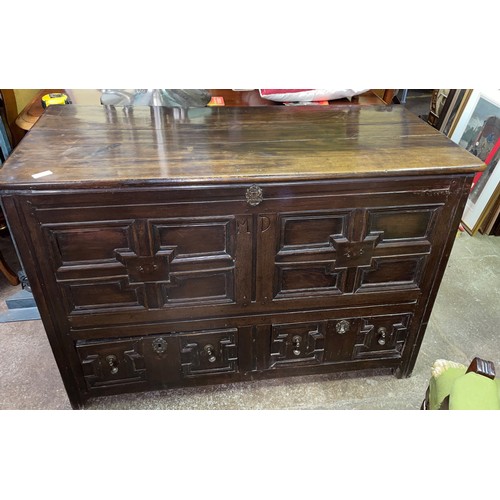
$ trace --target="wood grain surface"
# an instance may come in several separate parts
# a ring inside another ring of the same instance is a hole
[[[225,182],[259,182],[297,179],[311,180],[375,176],[471,172],[483,169],[483,163],[401,106],[340,106],[332,107],[312,106],[296,107],[274,106],[266,107],[160,108],[138,107],[128,109],[70,105],[50,107],[12,154],[0,172],[0,189],[23,186],[36,189],[70,183],[101,187],[155,181],[162,183]],[[38,173],[47,171],[52,173],[38,178]]]

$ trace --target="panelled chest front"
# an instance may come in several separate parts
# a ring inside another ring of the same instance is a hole
[[[124,110],[67,106],[49,111],[13,154],[0,174],[3,206],[73,407],[81,407],[88,397],[124,392],[324,372],[386,368],[403,377],[411,373],[453,241],[473,175],[482,165],[473,157],[400,108],[288,108],[174,109],[152,108]],[[42,141],[54,147],[43,149]]]

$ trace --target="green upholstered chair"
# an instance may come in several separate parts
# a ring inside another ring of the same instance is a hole
[[[474,358],[469,367],[446,360],[438,360],[433,364],[431,377],[424,402],[422,404],[421,409],[436,410],[442,409],[457,410],[500,410],[500,379],[495,379],[495,369],[493,363],[479,358]]]

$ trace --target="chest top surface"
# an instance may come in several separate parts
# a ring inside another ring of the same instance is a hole
[[[283,181],[475,172],[484,168],[482,162],[401,106],[301,106],[297,107],[277,106],[257,108],[246,107],[168,108],[135,107],[130,109],[69,105],[50,107],[11,155],[0,171],[0,189],[43,189],[65,187],[112,187],[148,183],[169,184],[220,183]]]

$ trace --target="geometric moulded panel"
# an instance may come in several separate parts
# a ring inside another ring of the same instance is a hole
[[[361,269],[360,279],[358,291],[374,291],[375,289],[400,288],[418,288],[421,277],[424,264],[426,259],[425,255],[417,256],[399,256],[383,258],[374,257],[372,261],[372,268]]]
[[[89,389],[98,387],[146,381],[146,372],[145,363],[142,351],[142,339],[128,339],[126,340],[85,342],[81,341],[77,342],[76,349],[80,358],[85,380]]]
[[[192,377],[207,376],[220,373],[234,373],[238,372],[238,333],[237,329],[223,329],[190,334],[184,334],[179,336],[180,347],[181,351],[181,372],[183,377]]]
[[[130,244],[130,226],[123,222],[112,224],[107,222],[96,224],[83,223],[68,225],[62,228],[53,228],[48,231],[49,239],[53,245],[55,255],[59,258],[59,265],[72,265],[86,263],[92,263],[115,262],[114,250],[117,248],[128,248]]]
[[[133,221],[111,221],[68,223],[55,228],[52,224],[46,226],[46,235],[58,259],[54,271],[68,313],[119,308],[148,309],[196,305],[201,306],[217,303],[233,303],[235,295],[235,217],[194,217],[190,218],[156,219],[137,219]]]
[[[400,358],[407,338],[409,325],[412,314],[405,314],[401,315],[395,315],[368,317],[362,318],[362,323],[354,346],[352,359],[387,359]]]
[[[333,213],[323,212],[280,214],[277,225],[278,246],[275,261],[274,297],[278,299],[342,293],[339,289],[343,284],[344,274],[343,270],[335,270],[334,265],[337,255],[333,240],[335,238],[344,238],[349,219],[350,213],[340,211]]]
[[[286,266],[282,265],[277,266],[277,282],[280,286],[280,290],[276,295],[277,298],[288,297],[295,295],[307,295],[311,293],[338,293],[338,286],[339,272],[332,272],[332,266],[328,264],[309,263],[305,264],[300,263],[298,264]]]
[[[229,302],[233,302],[233,292],[234,288],[233,281],[233,273],[229,270],[223,270],[209,272],[202,274],[178,276],[174,276],[175,286],[171,286],[165,289],[168,296],[168,303],[182,303],[187,304],[192,303]]]
[[[188,256],[226,254],[231,253],[230,247],[229,220],[215,221],[212,218],[206,221],[196,220],[194,221],[189,219],[182,222],[174,223],[175,222],[163,223],[155,222],[152,226],[155,233],[155,238],[161,248],[176,247],[176,256]]]
[[[431,208],[413,209],[396,208],[391,210],[385,209],[380,210],[369,209],[368,228],[368,232],[383,232],[383,241],[396,240],[413,240],[422,239],[428,237],[433,225],[434,217],[436,213],[436,207]]]
[[[344,234],[346,222],[346,214],[334,214],[308,215],[281,216],[281,233],[280,250],[290,247],[301,247],[318,248],[330,246],[329,235],[340,235]]]
[[[164,305],[201,305],[213,303],[234,303],[235,248],[234,239],[236,225],[234,217],[199,217],[197,218],[178,218],[150,221],[156,255],[169,253],[169,282],[160,283],[161,293],[164,298]]]
[[[314,322],[316,323],[286,324],[273,325],[271,335],[271,340],[269,364],[269,368],[274,368],[290,366],[298,366],[322,363],[324,355],[324,347],[326,322]]]
[[[135,289],[127,288],[126,279],[102,282],[76,283],[62,284],[62,288],[65,298],[69,300],[70,311],[75,310],[75,311],[89,309],[129,307],[140,307]]]

